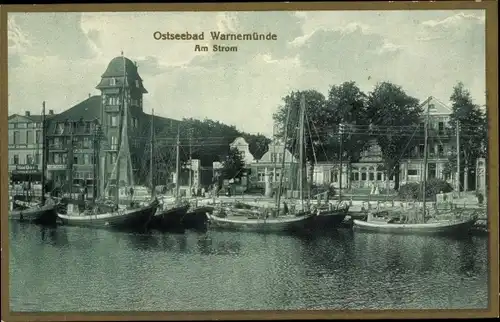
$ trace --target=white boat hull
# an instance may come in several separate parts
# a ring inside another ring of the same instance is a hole
[[[448,220],[429,223],[413,224],[407,224],[389,223],[382,221],[368,221],[354,220],[353,223],[355,229],[366,231],[396,234],[444,234],[467,233],[473,226],[476,220],[475,218],[467,218],[469,219]]]

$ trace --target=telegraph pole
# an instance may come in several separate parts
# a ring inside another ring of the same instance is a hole
[[[45,110],[45,101],[43,101],[42,114],[42,128],[41,130],[42,148],[41,173],[42,173],[41,180],[41,202],[43,206],[45,203],[45,188],[46,182],[45,178],[46,172],[45,167],[46,169],[46,158],[47,152],[46,154],[48,142],[45,138],[46,133],[45,132],[46,123]]]
[[[339,201],[341,200],[342,194],[342,185],[343,165],[343,140],[344,124],[340,123],[339,126],[339,142],[340,140],[339,149]]]
[[[457,170],[456,175],[456,190],[459,197],[460,197],[460,149],[460,123],[457,119],[456,124],[456,143],[457,149],[456,147],[457,153],[457,162],[456,166]]]

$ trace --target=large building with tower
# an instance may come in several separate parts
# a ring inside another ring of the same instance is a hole
[[[90,96],[85,100],[52,118],[47,133],[47,138],[49,146],[47,167],[48,178],[65,191],[75,191],[80,187],[85,185],[99,194],[103,193],[107,184],[113,181],[111,177],[114,165],[118,156],[119,148],[121,143],[120,128],[124,121],[123,117],[127,114],[127,140],[129,144],[133,181],[138,184],[146,184],[148,179],[149,165],[144,162],[144,156],[149,150],[150,125],[153,119],[155,132],[163,131],[166,127],[176,128],[179,121],[169,119],[145,113],[143,107],[143,96],[147,91],[139,74],[137,65],[129,59],[122,55],[111,60],[96,87],[100,91],[100,95]],[[125,102],[128,107],[127,113],[124,113]]]

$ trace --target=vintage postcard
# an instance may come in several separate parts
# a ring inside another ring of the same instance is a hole
[[[434,3],[319,3],[10,6],[2,7],[2,127],[2,320],[24,320],[223,319],[268,319],[458,317],[498,317],[498,189],[497,2]]]

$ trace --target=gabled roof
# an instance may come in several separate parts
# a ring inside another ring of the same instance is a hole
[[[93,121],[100,118],[101,114],[101,96],[97,95],[90,97],[83,101],[77,104],[65,111],[59,114],[53,116],[50,121],[48,128],[48,134],[53,133],[55,129],[56,123],[60,122],[73,121]]]
[[[10,115],[8,118],[9,121],[15,118],[16,117],[18,117],[26,119],[26,121],[37,122],[42,122],[42,115],[35,114],[35,115],[32,114],[28,116],[29,115],[24,115],[15,113],[15,114]],[[52,114],[45,114],[46,120],[48,120],[54,117],[56,115]]]
[[[452,109],[444,103],[436,98],[432,96],[429,96],[426,100],[421,103],[420,106],[424,111],[425,112],[428,105],[429,107],[429,114],[432,115],[448,115],[452,113]]]

